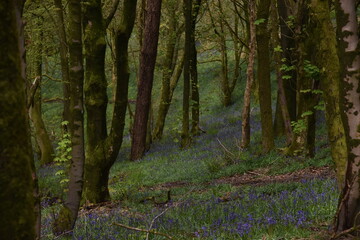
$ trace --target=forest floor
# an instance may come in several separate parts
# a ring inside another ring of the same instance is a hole
[[[335,213],[339,194],[337,189],[325,126],[323,112],[317,115],[316,146],[316,153],[314,158],[282,156],[281,149],[284,145],[284,139],[280,138],[276,141],[277,150],[263,155],[261,148],[261,130],[257,107],[252,108],[251,125],[251,143],[249,149],[243,151],[238,148],[238,142],[241,137],[241,96],[237,95],[232,106],[223,109],[219,104],[214,85],[204,89],[201,110],[201,128],[207,132],[194,138],[191,148],[180,150],[179,145],[179,134],[180,124],[176,104],[181,104],[181,93],[175,94],[162,140],[153,144],[142,160],[134,162],[128,160],[130,149],[130,138],[126,135],[117,161],[112,167],[109,179],[109,189],[112,201],[94,205],[86,205],[82,207],[73,233],[70,239],[103,240],[177,239],[226,240],[278,240],[289,239],[326,240],[330,239],[332,221]],[[64,168],[53,165],[38,169],[39,181],[42,198],[42,239],[68,239],[63,236],[55,238],[51,231],[51,225],[66,194],[66,186],[59,184],[66,176],[57,173]],[[157,233],[166,234],[162,236]]]

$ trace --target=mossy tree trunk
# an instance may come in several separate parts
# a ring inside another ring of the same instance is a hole
[[[321,69],[322,69],[319,77],[320,87],[324,93],[326,121],[327,125],[329,141],[331,146],[331,150],[332,158],[336,166],[336,174],[338,185],[340,189],[344,186],[344,181],[347,162],[347,149],[344,126],[341,117],[340,102],[340,64],[336,47],[336,38],[330,16],[330,9],[327,1],[312,0],[310,7],[312,14],[310,14],[311,18],[311,24],[314,25],[313,30],[309,33],[313,43],[311,45],[315,46],[315,52],[313,57],[316,65]]]
[[[274,137],[272,125],[271,91],[270,72],[269,42],[270,34],[268,30],[269,11],[271,0],[264,0],[259,2],[257,14],[257,20],[260,21],[256,28],[257,53],[258,53],[257,75],[259,96],[260,110],[262,133],[262,143],[264,153],[269,152],[269,151],[274,148]]]
[[[195,34],[197,18],[201,5],[201,0],[196,0],[193,4],[192,11],[191,34],[191,58],[190,62],[191,88],[191,115],[192,119],[191,124],[191,135],[195,136],[199,135],[201,132],[199,124],[200,124],[200,103],[199,88],[198,81],[197,60],[197,56],[196,43]]]
[[[20,40],[20,33],[23,26],[21,16],[23,4],[19,1],[5,0],[0,3],[0,13],[2,17],[2,21],[0,21],[0,47],[2,50],[0,54],[0,130],[0,167],[0,223],[0,236],[4,239],[12,239],[19,240],[36,238],[35,231],[34,196],[33,195],[34,185],[32,177],[32,172],[33,158],[30,138],[29,125],[26,108],[25,87],[25,76],[24,72],[25,66],[23,61],[23,45]]]
[[[36,141],[39,147],[40,151],[40,165],[44,165],[53,162],[54,156],[54,150],[48,133],[46,129],[45,124],[42,117],[41,104],[41,97],[42,63],[42,46],[43,36],[42,29],[43,21],[42,17],[37,17],[36,21],[39,28],[34,34],[35,34],[32,48],[30,52],[33,54],[27,56],[33,60],[33,66],[28,67],[29,82],[28,86],[32,85],[34,93],[31,93],[28,99],[29,113],[30,119],[32,120],[34,128]]]
[[[249,21],[249,39],[250,37],[249,46],[248,62],[247,71],[247,75],[246,86],[244,96],[244,100],[242,112],[242,127],[241,125],[242,133],[241,143],[240,147],[244,149],[249,147],[250,141],[250,105],[252,85],[254,80],[254,66],[256,50],[256,30],[255,26],[256,12],[256,6],[255,1],[251,1],[248,3]]]
[[[83,174],[85,158],[84,139],[84,118],[83,114],[84,110],[83,105],[83,82],[84,76],[82,46],[82,35],[81,20],[82,14],[81,2],[76,0],[71,0],[68,5],[69,17],[69,60],[70,94],[71,92],[70,104],[71,120],[69,124],[70,128],[72,147],[71,155],[72,157],[70,166],[69,177],[68,194],[64,204],[53,226],[53,230],[54,234],[58,235],[73,229],[76,221],[82,195],[83,181]]]
[[[161,96],[155,127],[153,133],[153,139],[158,140],[162,138],[162,136],[165,124],[165,120],[172,100],[173,92],[181,75],[183,62],[183,58],[178,59],[179,51],[178,47],[180,38],[183,31],[179,24],[179,20],[175,17],[178,11],[178,7],[176,3],[172,2],[166,7],[164,7],[164,14],[168,13],[166,17],[167,17],[167,24],[168,28],[167,30],[166,39],[165,54],[162,66],[162,79]]]
[[[359,42],[356,4],[356,0],[338,0],[336,4],[337,23],[339,54],[342,72],[341,78],[342,80],[341,85],[343,101],[342,111],[343,121],[345,129],[347,144],[347,153],[348,160],[345,178],[345,182],[339,202],[334,229],[336,234],[348,230],[359,238],[360,233],[359,229],[360,221],[360,207],[359,203],[360,199],[360,184],[359,180],[360,168],[360,136],[359,132],[360,126],[360,120],[359,116],[360,106],[359,79],[360,63],[359,46]]]
[[[146,141],[147,127],[149,116],[151,99],[151,95],[157,51],[159,32],[161,7],[162,0],[148,0],[146,4],[145,26],[143,34],[144,38],[141,50],[140,68],[138,89],[133,129],[133,134],[131,148],[131,160],[137,160],[143,157],[146,147]]]
[[[70,107],[70,87],[69,66],[68,45],[67,40],[63,10],[62,0],[54,0],[55,12],[55,17],[56,21],[55,25],[59,39],[59,50],[60,56],[61,72],[63,84],[63,121],[71,122],[70,116],[71,118]]]
[[[110,199],[108,183],[109,172],[118,155],[122,142],[128,98],[128,87],[130,74],[129,70],[128,55],[128,45],[135,21],[137,1],[131,0],[127,0],[123,2],[122,10],[123,8],[120,24],[114,35],[115,39],[116,77],[116,83],[114,101],[114,108],[110,131],[107,135],[106,126],[106,112],[102,109],[106,108],[107,101],[106,92],[106,81],[104,75],[104,50],[105,30],[110,21],[106,21],[102,26],[102,17],[100,1],[88,5],[87,14],[86,18],[92,23],[86,29],[88,37],[86,40],[87,58],[91,58],[90,62],[99,61],[101,65],[94,69],[87,65],[86,68],[87,75],[86,76],[86,105],[89,110],[93,112],[93,117],[88,116],[88,120],[87,131],[97,131],[101,136],[88,135],[87,154],[85,169],[83,199],[88,202],[93,203],[97,203],[106,201]]]
[[[184,59],[184,66],[183,79],[184,83],[183,90],[183,98],[182,117],[182,121],[181,144],[181,148],[186,148],[190,146],[191,142],[191,138],[189,129],[190,123],[189,119],[190,109],[190,92],[191,88],[190,84],[191,70],[191,52],[192,50],[191,45],[192,23],[192,0],[184,0],[184,7],[185,29],[185,36]]]

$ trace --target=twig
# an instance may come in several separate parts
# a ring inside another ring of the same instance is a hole
[[[247,171],[247,173],[254,175],[260,176],[267,177],[267,175],[259,173],[258,173],[251,171]]]
[[[153,234],[163,236],[169,239],[174,239],[174,238],[167,234],[155,231],[156,230],[149,230],[137,228],[125,225],[118,223],[114,222],[116,223],[113,223],[113,225],[119,226],[127,229],[141,232],[146,232],[148,234],[152,233]]]
[[[68,230],[70,231],[66,231],[62,233],[61,234],[56,236],[56,237],[53,238],[56,239],[57,239],[63,236],[73,232],[73,230]]]
[[[148,231],[149,231],[151,230],[154,223],[156,219],[157,219],[167,211],[174,206],[172,205],[171,205],[168,207],[159,214],[153,218],[150,224]],[[179,201],[180,201],[185,198],[185,196],[186,196],[190,193],[196,188],[194,187],[192,187],[185,195],[179,199]],[[148,232],[146,236],[146,240],[150,239],[149,238],[149,232]]]
[[[217,140],[222,148],[226,151],[225,152],[229,153],[231,156],[235,157],[235,154],[234,154],[227,149],[221,142],[217,137]]]

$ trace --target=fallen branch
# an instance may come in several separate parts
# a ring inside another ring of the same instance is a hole
[[[142,232],[144,232],[148,234],[153,234],[166,237],[166,238],[170,239],[174,239],[174,238],[167,234],[153,230],[149,230],[138,228],[133,227],[125,225],[118,223],[113,223],[113,225],[119,226],[123,228],[125,228],[131,230]]]
[[[235,157],[235,154],[234,154],[225,147],[217,137],[217,140],[222,148],[224,149],[224,151],[231,155],[233,157]]]

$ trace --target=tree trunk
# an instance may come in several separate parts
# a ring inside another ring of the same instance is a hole
[[[137,160],[143,157],[146,147],[146,137],[150,106],[151,99],[151,95],[157,51],[159,32],[161,5],[162,0],[147,0],[146,9],[146,14],[145,19],[146,19],[144,31],[144,38],[141,51],[140,72],[139,74],[140,80],[138,87],[138,91],[136,103],[132,143],[131,148],[131,160]]]
[[[320,69],[325,69],[321,73],[319,81],[320,81],[320,87],[324,92],[326,120],[328,132],[328,136],[331,147],[332,158],[336,166],[336,175],[338,184],[340,191],[344,186],[344,182],[347,160],[347,150],[345,132],[342,119],[341,120],[340,99],[340,64],[336,47],[336,38],[331,21],[329,5],[326,1],[312,0],[311,7],[313,14],[311,14],[313,23],[316,27],[311,33],[311,38],[316,48],[315,60],[316,64]]]
[[[171,80],[175,70],[175,66],[178,65],[178,56],[177,52],[179,51],[177,47],[178,45],[180,36],[182,31],[179,31],[179,23],[176,18],[172,17],[177,14],[177,8],[173,2],[172,5],[164,7],[164,12],[165,10],[169,11],[167,15],[168,17],[166,23],[168,27],[166,34],[165,54],[162,66],[162,78],[161,97],[156,122],[155,128],[153,134],[153,140],[158,140],[162,138],[163,131],[165,123],[166,116],[171,103],[172,97],[171,99],[172,94],[170,84],[171,86]]]
[[[181,148],[185,148],[189,147],[191,143],[191,139],[189,129],[190,123],[189,125],[190,93],[190,87],[191,65],[191,52],[192,50],[191,45],[192,23],[192,0],[184,0],[184,5],[185,27],[185,44],[184,51],[185,49],[184,58],[184,69],[183,76],[184,80],[183,93],[182,126],[181,141]]]
[[[62,0],[54,0],[55,11],[56,27],[59,38],[59,47],[61,66],[61,70],[63,85],[63,93],[64,97],[63,106],[63,121],[71,122],[70,116],[71,118],[70,107],[70,86],[69,67],[68,50],[68,46],[65,28],[65,23],[63,13],[63,9]]]
[[[277,0],[278,11],[280,27],[281,36],[280,40],[280,44],[282,51],[282,59],[285,59],[284,65],[291,67],[291,66],[295,66],[295,56],[294,52],[295,50],[294,31],[288,23],[287,21],[293,22],[289,17],[294,15],[292,8],[294,8],[293,3],[289,3],[292,1],[286,0]],[[296,121],[297,117],[296,86],[297,86],[296,71],[294,67],[293,69],[289,69],[286,73],[290,78],[286,78],[283,82],[283,86],[286,98],[287,106],[290,118],[290,121]]]
[[[195,136],[199,135],[201,131],[199,126],[200,116],[199,117],[200,111],[200,103],[198,82],[197,61],[197,55],[195,35],[196,24],[197,18],[201,5],[201,0],[196,0],[192,9],[192,17],[191,30],[192,28],[191,37],[191,57],[190,64],[191,86],[191,113],[192,118],[191,131],[191,135]]]
[[[0,22],[0,47],[2,50],[0,58],[0,130],[0,194],[0,223],[0,236],[4,239],[13,239],[17,240],[28,239],[35,239],[35,225],[34,202],[33,189],[34,189],[31,166],[33,162],[28,119],[26,109],[25,86],[25,67],[23,45],[20,40],[22,35],[21,31],[22,27],[21,11],[23,5],[21,1],[15,1],[5,0],[0,3],[0,13],[3,18]]]
[[[176,87],[181,75],[183,69],[184,63],[184,56],[180,56],[182,57],[178,60],[175,60],[179,63],[173,63],[173,65],[176,65],[174,71],[173,71],[171,76],[166,76],[166,78],[169,77],[169,79],[164,79],[165,77],[165,73],[163,73],[163,81],[161,99],[159,107],[158,114],[154,131],[153,136],[154,140],[156,139],[160,139],[162,138],[165,122],[166,117],[172,100],[173,93]],[[168,69],[164,71],[168,71],[170,69]]]
[[[278,89],[276,110],[274,124],[274,135],[279,136],[285,133],[286,141],[286,145],[290,145],[293,139],[293,134],[291,124],[291,120],[288,107],[284,85],[284,81],[286,81],[288,77],[285,75],[288,73],[280,71],[283,64],[281,60],[281,53],[285,51],[281,48],[279,36],[279,19],[278,14],[276,10],[276,5],[277,1],[273,0],[271,8],[271,17],[272,25],[271,23],[272,29],[272,34],[271,36],[274,49],[273,55],[275,60],[276,76],[278,85]],[[280,47],[280,49],[277,48]]]
[[[270,73],[269,43],[270,35],[268,29],[268,25],[269,11],[271,0],[264,0],[260,1],[257,14],[257,19],[264,19],[264,21],[256,26],[256,33],[258,60],[257,76],[258,80],[259,99],[260,107],[261,123],[262,131],[262,140],[263,152],[268,152],[274,148],[274,138],[272,124],[271,92]]]
[[[34,65],[32,71],[30,71],[32,76],[36,76],[33,84],[35,84],[33,91],[36,91],[31,94],[28,105],[29,105],[29,116],[33,123],[35,131],[35,135],[36,141],[40,149],[40,165],[44,165],[53,162],[54,156],[54,150],[44,123],[42,118],[41,103],[41,93],[42,71],[42,31],[43,19],[39,19],[42,17],[38,17],[37,22],[37,26],[40,26],[40,29],[34,38],[35,39],[34,44],[33,54],[28,57],[33,57]],[[29,79],[29,86],[34,79]]]
[[[54,223],[53,230],[54,234],[58,235],[73,229],[76,221],[81,199],[83,183],[83,173],[85,156],[84,151],[84,127],[83,104],[83,83],[84,75],[82,49],[81,8],[81,3],[76,0],[70,0],[68,7],[69,11],[69,59],[70,73],[69,71],[71,96],[70,103],[70,109],[71,115],[70,128],[72,147],[71,155],[72,155],[69,178],[69,189],[66,201],[60,211],[59,215]]]
[[[122,143],[126,112],[128,100],[128,87],[130,74],[129,70],[128,55],[128,44],[134,24],[136,13],[136,9],[137,1],[131,0],[125,0],[122,9],[123,9],[121,23],[115,35],[115,43],[116,71],[117,75],[116,77],[115,100],[110,133],[106,138],[101,139],[91,140],[92,144],[91,149],[88,149],[88,154],[85,166],[84,186],[83,199],[88,202],[93,203],[97,203],[106,201],[110,199],[108,184],[108,178],[110,169],[117,157]],[[97,91],[87,92],[92,98],[97,96]],[[94,59],[101,56],[93,55]],[[97,119],[95,118],[91,120],[95,123]],[[102,38],[106,36],[105,35],[97,37]],[[97,54],[103,54],[100,50]],[[102,12],[99,8],[95,10]],[[92,41],[97,41],[95,37]],[[89,42],[89,47],[93,46]],[[101,119],[106,119],[104,115]]]
[[[256,31],[255,27],[256,9],[255,1],[250,1],[248,5],[249,9],[249,34],[250,38],[249,47],[248,61],[247,72],[247,78],[245,91],[244,96],[244,101],[242,113],[242,131],[241,148],[248,148],[250,141],[250,105],[252,85],[254,76],[254,63],[256,51]]]
[[[360,205],[358,204],[360,200],[359,169],[360,171],[360,137],[359,133],[360,119],[358,115],[360,108],[360,94],[358,90],[359,84],[360,57],[358,52],[359,46],[358,27],[355,0],[341,0],[336,2],[336,7],[339,48],[340,63],[343,71],[341,76],[342,80],[343,109],[343,121],[346,133],[348,160],[344,187],[340,198],[335,225],[335,234],[353,228],[353,234],[359,237],[359,232],[358,228],[360,224],[359,213],[360,215]]]

